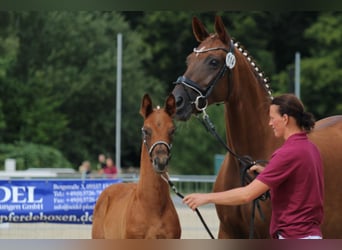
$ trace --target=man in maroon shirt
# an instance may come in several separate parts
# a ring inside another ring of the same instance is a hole
[[[320,154],[316,146],[309,141],[306,134],[310,132],[314,126],[314,120],[312,114],[304,111],[304,107],[300,100],[291,94],[285,94],[273,99],[269,111],[270,119],[269,124],[272,128],[276,137],[281,137],[285,139],[284,144],[277,150],[273,154],[267,166],[256,165],[251,167],[251,171],[256,171],[260,173],[255,180],[245,187],[241,187],[221,192],[202,194],[191,194],[186,196],[183,200],[191,209],[195,210],[198,206],[209,203],[214,203],[220,205],[240,205],[250,202],[269,190],[271,191],[272,211],[272,216],[270,228],[270,234],[272,238],[294,238],[319,239],[323,237],[320,228],[323,218],[323,195],[324,191],[323,174],[323,168]]]

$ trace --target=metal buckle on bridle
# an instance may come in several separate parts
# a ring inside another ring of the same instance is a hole
[[[198,95],[200,96],[197,96],[194,102],[192,102],[195,106],[195,107],[197,110],[202,112],[206,109],[208,105],[208,101],[206,97],[202,95]]]
[[[217,74],[209,83],[205,90],[201,89],[200,85],[190,79],[186,78],[185,76],[181,76],[176,80],[175,84],[181,84],[195,91],[198,95],[194,101],[190,103],[194,104],[197,111],[203,112],[207,108],[208,104],[207,98],[220,78],[224,75],[227,69],[231,70],[235,67],[236,59],[234,53],[234,44],[231,39],[230,50],[222,47],[218,47],[205,49],[203,48],[199,49],[195,48],[193,50],[194,53],[205,53],[209,51],[222,50],[226,52],[225,64],[223,64],[221,68]]]

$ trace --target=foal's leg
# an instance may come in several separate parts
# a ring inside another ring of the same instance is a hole
[[[107,210],[109,199],[105,192],[103,192],[98,199],[95,206],[93,215],[92,232],[92,238],[95,239],[104,239],[104,222]]]

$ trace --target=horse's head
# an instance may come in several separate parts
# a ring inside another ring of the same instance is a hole
[[[175,130],[175,126],[173,120],[174,115],[176,111],[175,97],[171,94],[169,95],[165,102],[164,108],[158,107],[154,109],[149,95],[145,94],[143,98],[140,113],[144,118],[144,124],[142,128],[143,140],[153,165],[154,169],[157,173],[162,173],[167,170],[167,166],[171,156],[170,152],[172,144],[172,141]]]
[[[235,66],[235,47],[230,37],[225,28],[221,18],[216,16],[215,23],[215,34],[209,34],[201,22],[194,16],[192,24],[193,32],[195,37],[200,44],[187,58],[187,68],[183,76],[180,76],[175,83],[177,83],[172,93],[175,95],[177,108],[176,118],[180,120],[185,120],[189,119],[192,113],[197,113],[203,111],[208,104],[226,101],[229,95],[229,83],[228,79],[230,72]]]

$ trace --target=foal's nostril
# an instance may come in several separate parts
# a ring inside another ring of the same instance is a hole
[[[155,157],[157,158],[153,159],[153,164],[154,170],[158,173],[165,172],[166,170],[167,164],[168,166],[169,158],[167,157]]]

